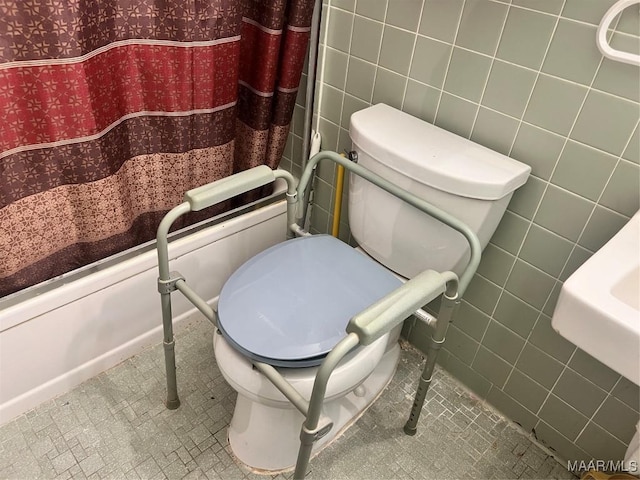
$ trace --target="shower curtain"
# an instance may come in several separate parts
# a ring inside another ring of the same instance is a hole
[[[157,225],[166,211],[181,202],[184,191],[256,165],[277,166],[285,145],[307,47],[314,0],[0,0],[0,297],[56,276],[154,238]],[[203,217],[191,217],[191,223]]]

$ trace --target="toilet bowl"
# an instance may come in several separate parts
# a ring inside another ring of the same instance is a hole
[[[461,235],[359,177],[350,178],[349,219],[352,234],[368,256],[327,235],[304,236],[278,244],[249,260],[232,275],[220,293],[218,308],[218,328],[213,340],[216,359],[224,378],[239,393],[229,431],[230,448],[240,461],[256,470],[272,473],[294,467],[300,443],[300,427],[305,418],[254,365],[263,363],[273,366],[304,398],[309,399],[318,366],[335,345],[345,337],[348,320],[399,287],[400,277],[410,278],[428,269],[439,271],[463,269],[469,251]],[[380,103],[352,115],[350,134],[361,165],[466,222],[485,247],[505,210],[513,191],[526,182],[530,167]],[[312,453],[317,453],[352,423],[378,397],[393,376],[399,356],[400,325],[386,335],[346,356],[330,377],[322,413],[334,423],[328,434],[315,442]]]
[[[275,472],[293,467],[296,461],[301,423],[305,418],[278,389],[253,366],[253,362],[263,362],[277,367],[282,375],[305,399],[309,401],[318,367],[324,356],[344,335],[345,321],[401,284],[401,280],[386,269],[337,239],[325,234],[291,240],[271,247],[240,267],[223,287],[218,305],[219,331],[214,334],[214,350],[218,366],[225,379],[239,393],[229,431],[229,440],[232,451],[241,462],[254,469]],[[370,344],[357,348],[344,358],[331,375],[325,396],[324,413],[334,423],[331,431],[314,445],[314,453],[320,451],[371,404],[392,378],[399,355],[398,339],[400,331],[399,327]],[[279,297],[271,298],[268,286],[289,284]],[[305,325],[302,329],[295,329],[296,324]]]
[[[250,468],[274,474],[294,467],[300,442],[300,427],[305,418],[275,386],[253,367],[250,361],[231,347],[221,334],[217,332],[213,339],[216,360],[224,378],[238,393],[233,415],[228,431],[229,443],[236,458]],[[324,404],[324,414],[331,418],[334,424],[331,432],[316,442],[312,454],[317,454],[354,422],[379,395],[389,382],[395,371],[400,351],[397,341],[399,328],[345,359],[332,374]],[[279,368],[280,373],[306,400],[310,398],[317,367],[300,368]]]

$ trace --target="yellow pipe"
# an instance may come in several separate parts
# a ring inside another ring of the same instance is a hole
[[[337,238],[339,234],[339,229],[341,210],[343,190],[344,176],[345,168],[341,165],[337,165],[336,184],[336,195],[334,203],[333,219],[332,230],[332,236]],[[344,157],[346,155],[342,154],[340,155]]]

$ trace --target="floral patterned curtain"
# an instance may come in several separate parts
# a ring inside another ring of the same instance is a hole
[[[184,191],[256,165],[277,166],[285,145],[307,47],[314,0],[0,0],[0,275],[0,297],[152,239],[163,213],[180,202]]]

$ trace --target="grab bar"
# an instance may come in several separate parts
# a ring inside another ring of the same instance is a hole
[[[616,16],[621,12],[630,6],[636,4],[640,4],[640,0],[620,0],[609,8],[603,17],[597,29],[596,38],[597,47],[604,56],[610,59],[637,66],[640,66],[640,55],[613,49],[608,42],[606,36],[608,29]]]

